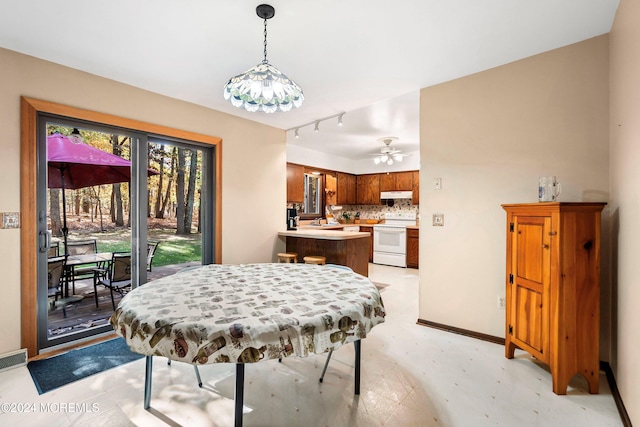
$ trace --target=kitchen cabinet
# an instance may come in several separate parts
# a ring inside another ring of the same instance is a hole
[[[357,186],[357,204],[364,205],[376,205],[380,204],[380,187],[379,174],[369,174],[365,175],[358,175],[356,180]]]
[[[379,175],[380,190],[381,192],[386,191],[394,191],[395,189],[395,174],[391,173],[384,173]]]
[[[606,203],[570,203],[551,202],[547,203],[501,205],[507,214],[505,357],[512,359],[516,348],[522,349],[550,367],[553,392],[557,394],[566,394],[568,383],[575,374],[581,374],[587,379],[589,393],[598,393],[599,369],[600,262],[601,212]]]
[[[304,203],[304,166],[300,165],[287,163],[287,203]]]
[[[373,226],[364,225],[360,225],[360,231],[362,232],[366,232],[370,233],[369,240],[368,238],[369,244],[368,243],[369,248],[369,262],[373,262]]]
[[[411,171],[412,177],[412,204],[414,205],[418,205],[419,203],[419,171],[413,171],[412,173]]]
[[[406,259],[406,263],[408,268],[419,268],[419,229],[415,228],[407,228],[407,240]]]
[[[379,174],[380,186],[380,191],[412,191],[413,187],[413,172],[391,172],[387,173]]]
[[[413,172],[396,172],[395,175],[395,191],[412,191],[413,185],[412,186],[413,176]]]
[[[337,205],[353,205],[357,204],[357,200],[356,193],[357,192],[356,177],[355,175],[345,173],[337,172]]]

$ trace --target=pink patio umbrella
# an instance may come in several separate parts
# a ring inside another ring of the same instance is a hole
[[[48,188],[62,188],[63,208],[63,226],[62,230],[65,246],[65,255],[67,255],[67,241],[68,231],[66,217],[66,208],[65,189],[78,189],[97,185],[129,182],[131,175],[131,162],[121,157],[82,143],[80,138],[56,133],[47,137]],[[148,169],[148,176],[159,174],[155,170]]]

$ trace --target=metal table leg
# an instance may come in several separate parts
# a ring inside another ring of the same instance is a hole
[[[234,412],[235,420],[234,427],[242,427],[243,415],[243,404],[244,382],[244,363],[236,363],[236,380],[234,400],[235,402],[235,407]]]
[[[331,349],[327,357],[319,382],[323,383],[323,379],[327,369],[329,363],[333,352]]]
[[[146,356],[145,382],[144,399],[144,410],[148,410],[150,406],[151,393],[152,379],[152,356]]]
[[[355,375],[354,394],[359,395],[360,393],[360,372],[361,350],[361,340],[354,341],[355,353]]]

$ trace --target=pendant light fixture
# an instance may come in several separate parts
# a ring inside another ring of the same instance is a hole
[[[264,20],[264,58],[262,62],[244,73],[231,78],[224,88],[224,98],[236,107],[244,109],[251,112],[260,111],[271,113],[278,111],[287,111],[301,106],[304,100],[304,96],[301,88],[275,67],[270,64],[267,59],[267,20],[272,18],[275,14],[275,9],[271,6],[264,3],[256,7],[257,16]]]

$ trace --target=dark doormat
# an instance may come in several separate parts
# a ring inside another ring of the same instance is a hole
[[[117,338],[89,346],[46,359],[31,361],[27,365],[39,394],[42,394],[78,380],[138,359],[145,356],[130,351],[123,338]]]

